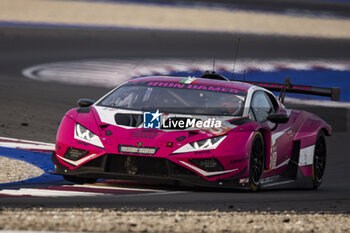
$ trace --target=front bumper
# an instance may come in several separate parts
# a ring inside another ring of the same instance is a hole
[[[110,154],[106,154],[95,159],[73,170],[66,167],[57,160],[54,151],[52,154],[52,160],[55,165],[55,172],[52,174],[63,175],[68,175],[87,178],[103,178],[110,179],[133,180],[143,182],[153,182],[166,184],[192,186],[215,187],[249,189],[249,185],[239,182],[240,177],[246,172],[247,168],[244,169],[233,177],[222,179],[218,179],[214,181],[209,181],[198,175],[190,170],[171,161],[165,158],[127,155]]]

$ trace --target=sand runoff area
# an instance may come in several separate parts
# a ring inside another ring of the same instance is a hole
[[[221,9],[222,8],[188,8],[172,6],[145,5],[121,3],[95,2],[74,1],[36,0],[0,0],[0,22],[33,23],[77,25],[82,26],[98,26],[136,28],[168,30],[211,31],[224,32],[237,32],[259,34],[271,34],[291,36],[300,36],[345,39],[350,37],[350,20],[312,16],[288,15],[259,12]]]

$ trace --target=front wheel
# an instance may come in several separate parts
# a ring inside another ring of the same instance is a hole
[[[249,181],[250,187],[252,191],[258,191],[260,187],[261,179],[263,172],[264,168],[265,150],[264,142],[262,134],[260,132],[256,132],[253,139],[251,151],[250,155],[249,174]]]
[[[324,133],[321,131],[318,135],[316,140],[315,147],[313,162],[312,167],[312,173],[313,189],[317,189],[321,184],[323,180],[326,163],[327,152],[326,151],[326,142]]]
[[[63,175],[63,178],[68,181],[74,183],[80,184],[89,183],[94,183],[98,180],[94,178],[84,178],[75,176],[67,175]]]

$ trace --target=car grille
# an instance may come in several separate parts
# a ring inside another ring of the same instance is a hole
[[[107,154],[107,159],[105,167],[105,172],[124,174],[135,175],[157,176],[166,177],[186,177],[190,176],[194,177],[198,177],[198,175],[191,171],[183,167],[164,158],[159,158],[139,156],[111,154]]]
[[[139,175],[160,176],[168,176],[168,169],[166,159],[160,158],[146,157],[127,155],[121,155],[109,154],[107,160],[105,171],[107,172],[127,174],[134,175]]]
[[[142,156],[114,154],[106,154],[102,156],[88,162],[83,165],[77,169],[82,169],[82,171],[103,171],[101,172],[129,175],[152,176],[166,177],[181,178],[185,179],[190,178],[200,178],[200,176],[184,167],[165,158],[159,158],[146,156]]]

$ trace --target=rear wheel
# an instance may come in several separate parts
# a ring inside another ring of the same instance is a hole
[[[318,135],[316,140],[315,147],[313,162],[312,169],[312,174],[313,188],[316,189],[319,187],[323,180],[324,173],[326,164],[326,159],[327,155],[326,148],[326,142],[324,133],[321,131]]]
[[[265,150],[264,142],[262,134],[260,132],[256,132],[253,139],[251,151],[250,156],[249,181],[250,187],[252,191],[256,191],[259,190],[262,176],[264,168]]]
[[[94,183],[98,180],[94,178],[84,178],[75,176],[67,175],[63,175],[63,178],[68,181],[74,183],[80,184],[89,183]]]

